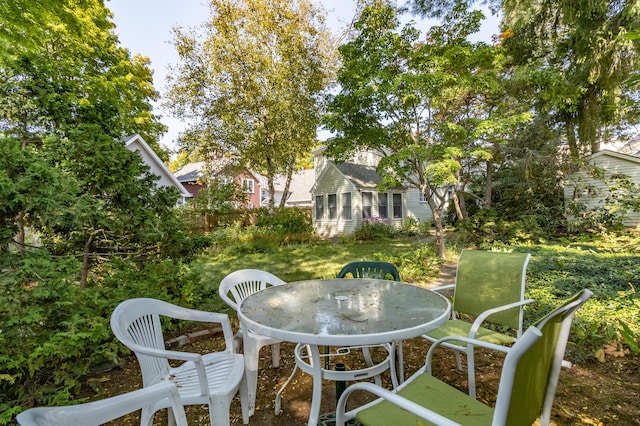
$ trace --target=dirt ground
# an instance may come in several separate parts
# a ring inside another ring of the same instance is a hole
[[[640,356],[607,359],[603,364],[596,360],[562,370],[553,408],[552,423],[558,426],[565,425],[640,425]],[[276,416],[274,412],[274,400],[276,392],[286,380],[293,369],[293,345],[285,342],[281,347],[281,363],[278,369],[271,368],[270,347],[263,348],[261,354],[255,415],[250,418],[250,425],[269,425],[290,426],[306,424],[310,407],[312,382],[309,375],[299,371],[284,392],[282,399],[282,412]],[[479,399],[491,405],[495,402],[503,355],[481,351],[477,355],[477,390]],[[101,395],[94,394],[91,400],[122,393],[142,385],[136,358],[127,358],[124,366],[95,378],[102,383],[103,391]],[[452,385],[466,391],[467,387],[466,373],[457,371],[452,353],[443,349],[434,358],[433,375]],[[428,345],[425,339],[419,338],[404,342],[405,369],[407,377],[423,364]],[[334,411],[336,399],[335,382],[324,381],[321,413]],[[190,425],[208,425],[208,412],[206,406],[188,406],[187,412]],[[238,396],[231,406],[231,424],[242,424],[241,411]],[[207,341],[201,341],[184,348],[190,351],[206,351],[212,347]],[[138,419],[135,415],[113,424],[121,425],[138,425]],[[159,425],[166,424],[166,417],[159,413],[156,419]],[[365,401],[355,393],[354,406]],[[359,361],[346,359],[347,366],[350,361],[355,368]],[[383,383],[389,385],[388,377],[383,377]]]
[[[568,425],[640,425],[640,358],[637,354],[620,357],[607,356],[604,362],[594,359],[562,369],[552,413],[552,424],[559,426]],[[312,383],[310,376],[300,370],[284,392],[282,399],[282,412],[276,416],[274,412],[275,394],[289,376],[294,367],[293,344],[282,343],[279,368],[271,368],[270,347],[261,349],[260,365],[255,413],[250,420],[250,425],[267,425],[290,426],[306,424],[310,407]],[[125,359],[121,367],[91,377],[83,394],[93,400],[135,389],[141,386],[140,370],[134,356]],[[476,359],[476,377],[478,398],[492,406],[496,396],[503,355],[487,351],[478,351]],[[456,371],[453,352],[445,349],[438,349],[434,358],[433,375],[462,390],[467,391],[466,372]],[[406,378],[423,365],[429,345],[425,339],[418,338],[404,341],[405,374]],[[336,399],[335,382],[324,381],[321,413],[334,412]],[[207,406],[186,406],[189,425],[209,425]],[[216,349],[210,339],[204,339],[185,346],[181,350],[205,353]],[[237,395],[231,406],[231,424],[242,424],[240,404]],[[344,361],[348,368],[357,368],[362,361],[358,356],[351,355],[343,360],[334,358],[334,362]],[[139,425],[137,416],[133,415],[114,423],[120,425]],[[356,406],[367,398],[355,393],[349,406]],[[157,414],[156,419],[159,425],[166,424],[166,414]],[[444,270],[442,275],[445,280],[452,270]],[[388,377],[383,376],[383,384],[389,385]]]

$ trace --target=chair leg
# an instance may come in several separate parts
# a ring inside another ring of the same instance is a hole
[[[176,426],[176,422],[174,414],[172,409],[170,408],[167,409],[168,422],[168,426]]]
[[[234,337],[233,346],[234,344],[234,349],[235,353],[242,353],[243,345],[243,337],[242,335],[239,331]]]
[[[254,340],[244,338],[244,349],[245,376],[247,393],[248,415],[253,416],[255,409],[255,405],[257,386],[257,380],[259,361],[259,352],[260,348]]]
[[[467,350],[466,357],[467,355],[467,360],[468,380],[469,396],[475,399],[476,398],[475,375],[475,366],[474,349],[473,345],[468,345]]]
[[[154,412],[152,408],[150,407],[145,407],[147,408],[143,408],[141,412],[140,423],[141,426],[152,426],[154,418]],[[170,422],[172,417],[171,413],[171,409],[168,409],[169,418],[169,422]]]
[[[404,371],[403,348],[403,341],[396,341],[396,348],[397,370],[397,380],[400,385],[404,382]]]
[[[273,368],[279,368],[280,352],[280,345],[281,344],[277,343],[271,345],[272,360],[272,364]]]
[[[458,371],[462,371],[462,366],[460,356],[460,352],[457,350],[453,350],[455,351],[456,363],[456,364]]]
[[[230,406],[231,402],[230,399],[226,398],[222,395],[218,395],[214,396],[209,396],[209,406],[210,426],[230,426]]]
[[[248,384],[246,374],[241,381],[239,389],[243,424],[249,424],[250,415],[249,408],[249,399]]]

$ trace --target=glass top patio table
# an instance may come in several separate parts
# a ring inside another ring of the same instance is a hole
[[[447,320],[450,312],[450,305],[447,299],[441,295],[422,287],[398,282],[374,279],[340,279],[299,281],[271,287],[244,298],[239,310],[239,316],[249,329],[264,335],[291,342],[334,346],[379,343],[415,337],[437,328]]]
[[[255,333],[285,341],[310,345],[314,380],[313,400],[308,425],[317,425],[321,395],[322,371],[319,360],[318,346],[349,346],[382,344],[416,337],[431,331],[445,323],[449,316],[451,307],[449,301],[441,295],[425,288],[400,282],[366,278],[346,279],[337,278],[324,280],[317,279],[294,282],[271,287],[247,296],[242,302],[238,311],[239,318],[245,328]]]

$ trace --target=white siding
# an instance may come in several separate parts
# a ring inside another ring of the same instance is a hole
[[[427,202],[420,202],[420,196],[421,194],[419,190],[415,188],[411,188],[406,191],[405,197],[405,201],[406,209],[405,216],[416,220],[420,222],[420,223],[424,223],[431,220],[433,216],[430,208]]]
[[[640,185],[640,158],[629,156],[607,151],[601,151],[591,157],[594,165],[607,171],[607,174],[623,174],[628,176],[636,185]],[[582,192],[587,186],[591,186],[605,197],[607,193],[607,187],[605,182],[601,180],[591,178],[585,171],[579,171],[574,177],[574,181],[580,182],[578,189],[570,185],[565,186],[564,190],[565,200],[568,203],[574,199],[574,195],[586,204],[589,209],[595,209],[604,205],[603,198],[594,199],[588,197],[580,198],[581,193],[573,194],[577,191]],[[640,226],[640,212],[629,212],[624,222],[625,226],[634,227]]]
[[[319,236],[329,237],[350,234],[356,229],[360,212],[360,202],[358,194],[352,184],[332,164],[328,164],[316,183],[315,190],[313,194],[313,221],[316,232]],[[351,192],[352,216],[352,220],[343,220],[341,217],[341,193]],[[337,198],[337,218],[334,220],[328,220],[327,194],[336,194]],[[315,202],[318,195],[323,195],[324,213],[324,219],[318,220],[315,216]]]

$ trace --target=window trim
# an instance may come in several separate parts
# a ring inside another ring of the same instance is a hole
[[[340,204],[341,210],[341,214],[340,219],[347,221],[351,221],[353,218],[353,211],[352,196],[351,192],[345,192],[341,193]],[[347,205],[345,202],[345,196],[348,196],[349,203]]]
[[[328,220],[332,221],[336,221],[338,218],[338,200],[336,192],[331,194],[327,194],[327,216]],[[333,206],[331,202],[331,201],[333,198]]]
[[[243,192],[245,193],[254,194],[255,192],[255,180],[250,178],[242,178],[242,183],[241,181]]]
[[[373,218],[373,192],[369,191],[362,191],[361,194],[362,215],[362,219],[365,220],[369,220]],[[368,194],[370,203],[369,205],[365,205],[365,194]],[[369,208],[369,216],[365,216],[365,208]]]
[[[316,195],[315,198],[315,211],[316,221],[320,221],[324,220],[325,213],[324,212],[324,194],[320,195]]]
[[[388,193],[378,193],[378,201],[377,205],[378,209],[378,216],[382,219],[388,220],[389,218],[389,200]],[[386,207],[385,208],[385,215],[381,214],[380,207],[382,206]],[[380,201],[381,196],[385,198],[386,201],[385,204],[381,204]]]
[[[392,211],[393,219],[397,220],[403,218],[404,211],[403,206],[402,194],[400,193],[393,193],[392,196]],[[400,215],[398,217],[396,214],[396,207],[398,207],[400,211]],[[397,205],[396,205],[395,201],[397,196],[401,202]]]

